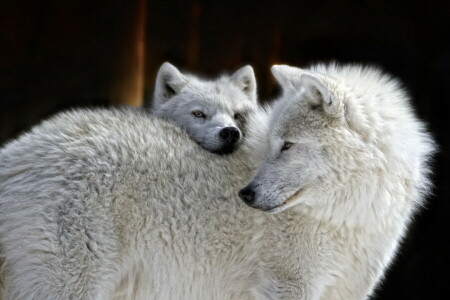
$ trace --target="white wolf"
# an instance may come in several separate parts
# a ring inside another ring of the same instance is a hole
[[[308,299],[365,299],[372,293],[376,284],[391,261],[413,214],[422,204],[430,186],[428,177],[430,170],[428,162],[434,151],[434,142],[425,129],[424,124],[415,117],[407,96],[397,81],[375,69],[358,66],[340,66],[334,64],[315,66],[308,70],[282,65],[272,67],[272,72],[282,86],[284,93],[282,99],[274,108],[271,130],[267,133],[271,152],[259,168],[251,182],[238,193],[249,206],[271,213],[279,213],[287,210],[298,221],[296,225],[279,231],[286,237],[291,236],[290,243],[297,244],[300,251],[283,254],[285,247],[280,244],[279,252],[272,250],[267,260],[283,261],[292,259],[296,262],[285,276],[289,278],[300,278],[301,287],[307,287]]]
[[[207,150],[215,153],[226,154],[233,152],[240,145],[245,134],[245,125],[248,114],[256,109],[257,102],[256,97],[256,81],[252,66],[246,66],[240,69],[230,76],[222,76],[214,81],[202,80],[192,75],[183,74],[171,64],[166,62],[160,67],[157,77],[152,108],[153,114],[171,120],[183,128],[189,136]]]
[[[283,87],[284,95],[271,114],[269,123],[262,112],[250,117],[250,131],[241,148],[227,157],[211,154],[192,142],[184,132],[172,124],[131,111],[79,111],[60,115],[35,128],[0,151],[0,242],[3,265],[4,299],[366,299],[392,257],[414,209],[419,207],[428,188],[428,159],[433,149],[432,140],[412,112],[407,98],[396,82],[376,71],[354,67],[316,66],[308,71],[282,66],[274,67],[272,71]],[[255,209],[249,207],[236,197],[238,189],[252,178],[251,158],[268,148],[269,153],[250,184],[240,192],[242,198]],[[253,139],[262,133],[267,133],[268,145]]]

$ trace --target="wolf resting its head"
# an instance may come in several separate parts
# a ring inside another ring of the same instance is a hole
[[[171,120],[184,129],[191,138],[208,151],[220,154],[227,154],[236,150],[241,143],[245,135],[246,120],[248,115],[257,108],[255,75],[251,66],[246,66],[240,69],[230,76],[222,76],[215,80],[203,80],[191,75],[184,74],[171,64],[166,62],[160,67],[157,77],[152,110],[155,115]]]

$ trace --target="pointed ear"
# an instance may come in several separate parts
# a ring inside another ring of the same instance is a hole
[[[340,105],[339,100],[321,79],[318,78],[309,74],[303,74],[301,77],[301,85],[304,89],[306,99],[310,102],[312,107],[317,108],[322,108],[324,112],[331,115],[335,115],[339,110]]]
[[[250,65],[246,65],[248,66],[243,67],[235,72],[235,73],[231,75],[231,82],[232,82],[240,88],[248,97],[252,102],[256,102],[256,80],[255,75],[253,69]]]
[[[156,82],[154,95],[155,99],[158,99],[162,101],[167,100],[178,94],[183,87],[188,83],[188,78],[179,71],[176,67],[169,63],[165,61],[161,66],[158,72]]]
[[[285,86],[289,86],[293,84],[294,82],[299,80],[302,75],[306,73],[305,71],[299,68],[293,67],[286,65],[274,65],[271,67],[271,71],[273,75],[277,81],[282,87]]]

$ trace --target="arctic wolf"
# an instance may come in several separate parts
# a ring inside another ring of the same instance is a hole
[[[266,259],[282,261],[294,259],[285,278],[297,280],[299,289],[307,294],[307,299],[365,299],[370,295],[394,256],[399,243],[413,214],[422,204],[430,186],[428,176],[430,172],[428,161],[434,150],[434,142],[426,131],[424,124],[415,117],[407,95],[400,87],[398,82],[374,69],[358,66],[340,66],[334,64],[315,66],[308,70],[287,66],[273,66],[272,72],[283,88],[284,95],[274,108],[272,123],[268,136],[270,152],[249,184],[239,192],[240,197],[250,206],[259,210],[280,215],[290,213],[298,224],[281,230],[285,238],[292,236],[291,243],[299,245],[298,252],[284,252],[285,247],[280,244],[273,248]]]
[[[249,116],[249,132],[241,147],[227,157],[211,154],[194,143],[177,125],[133,111],[78,111],[62,114],[42,124],[0,150],[0,248],[4,263],[2,274],[5,299],[366,299],[392,258],[413,211],[419,207],[428,188],[428,159],[433,149],[432,140],[412,112],[406,96],[396,82],[374,70],[355,67],[335,67],[317,66],[307,71],[283,66],[274,67],[272,71],[283,87],[284,95],[268,116],[262,111]],[[261,155],[269,151],[253,179],[253,157]],[[237,191],[252,180],[239,194],[253,209],[238,198]],[[265,138],[255,138],[266,132]]]
[[[157,76],[152,111],[156,115],[170,120],[181,126],[188,134],[194,140],[207,150],[215,153],[226,154],[233,152],[241,144],[245,129],[245,125],[248,114],[255,109],[257,104],[256,95],[256,79],[251,66],[246,66],[240,69],[230,76],[223,76],[214,81],[201,80],[194,76],[184,74],[172,65],[166,62],[161,66]]]

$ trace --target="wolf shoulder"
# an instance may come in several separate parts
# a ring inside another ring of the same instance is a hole
[[[142,150],[151,145],[153,151],[159,148],[165,148],[169,145],[177,145],[184,144],[184,149],[191,145],[186,134],[178,127],[166,121],[153,116],[140,109],[122,108],[118,109],[79,109],[60,113],[36,126],[32,130],[3,146],[0,150],[2,161],[0,168],[6,166],[9,161],[16,161],[16,156],[32,157],[44,159],[53,159],[55,163],[62,156],[76,158],[109,155],[120,157],[124,156],[143,155]]]

